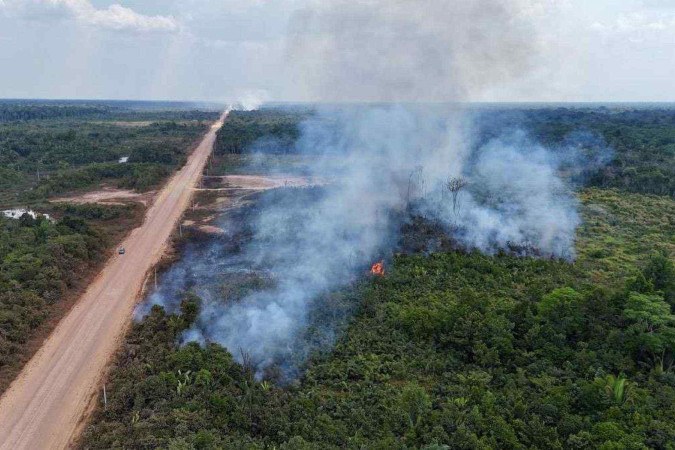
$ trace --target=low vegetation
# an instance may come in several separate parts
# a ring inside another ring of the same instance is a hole
[[[80,285],[83,276],[90,272],[91,268],[104,257],[109,240],[103,233],[89,225],[84,219],[73,216],[64,216],[56,224],[39,215],[36,220],[26,214],[17,220],[0,216],[0,374],[4,375],[16,368],[17,356],[22,350],[23,346],[68,291]],[[0,387],[4,387],[9,376],[0,376]]]

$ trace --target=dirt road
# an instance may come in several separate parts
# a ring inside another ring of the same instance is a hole
[[[171,233],[189,203],[190,198],[213,146],[217,129],[222,125],[223,117],[212,127],[186,164],[163,188],[148,211],[143,225],[132,232],[122,245],[126,248],[126,255],[115,255],[108,263],[75,306],[66,316],[0,399],[0,450],[31,449],[58,449],[67,447],[78,431],[94,395],[100,395],[100,382],[110,359],[127,329],[147,271],[159,260]]]

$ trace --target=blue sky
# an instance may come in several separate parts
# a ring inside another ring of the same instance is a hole
[[[289,69],[287,33],[289,20],[300,12],[320,8],[330,0],[0,0],[0,97],[156,99],[228,101],[246,98],[277,100],[321,100],[316,96],[309,98],[292,82],[297,73]],[[511,0],[532,18],[541,45],[533,69],[522,77],[472,94],[468,100],[499,101],[675,101],[675,0]],[[435,0],[453,6],[451,0]]]

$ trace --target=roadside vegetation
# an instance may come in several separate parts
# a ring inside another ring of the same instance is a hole
[[[232,448],[329,449],[333,448],[406,449],[542,448],[670,449],[675,439],[675,200],[662,174],[671,173],[673,120],[671,110],[556,110],[518,111],[541,137],[557,143],[574,127],[598,130],[616,150],[609,162],[614,171],[591,175],[578,193],[584,222],[578,231],[576,262],[572,262],[458,251],[400,254],[393,259],[385,277],[366,278],[319,301],[307,332],[309,340],[322,322],[353,312],[331,352],[312,355],[301,378],[290,385],[278,384],[272,372],[256,380],[253,367],[237,364],[227,350],[216,344],[179,346],[179,336],[196,320],[201,299],[186,292],[179,314],[169,314],[158,306],[130,331],[107,381],[108,408],[99,408],[80,442],[82,448],[161,448],[184,449]],[[240,143],[269,138],[269,127],[250,124],[253,113],[245,120],[232,121],[229,133],[244,129]],[[230,170],[243,160],[234,147],[220,145],[221,171]],[[515,120],[511,110],[501,120]],[[625,174],[631,166],[640,177]],[[261,121],[274,120],[265,111]],[[227,159],[231,148],[237,159]],[[610,136],[618,128],[617,142]],[[632,145],[640,136],[642,146]]]
[[[0,217],[0,390],[3,390],[23,361],[21,354],[27,342],[36,330],[50,315],[69,290],[80,286],[92,268],[104,257],[109,241],[103,233],[90,225],[84,219],[74,216],[66,216],[56,223],[52,223],[43,216],[34,219],[25,213],[19,220]]]
[[[145,208],[141,203],[95,204],[50,203],[49,199],[56,196],[107,187],[120,187],[142,191],[158,187],[171,173],[183,164],[190,150],[207,129],[210,120],[218,116],[217,112],[157,109],[157,105],[119,102],[109,103],[0,101],[0,211],[16,207],[34,209],[38,214],[35,219],[25,213],[20,219],[9,219],[0,213],[0,393],[4,390],[55,324],[57,319],[66,312],[110,253],[112,247],[142,220]],[[128,163],[118,163],[122,156],[129,156]],[[41,214],[47,214],[56,220],[50,221]]]

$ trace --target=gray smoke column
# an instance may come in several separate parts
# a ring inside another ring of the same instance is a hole
[[[537,46],[525,1],[443,1],[377,0],[360,2],[335,1],[298,14],[293,21],[289,46],[294,89],[307,99],[329,101],[390,102],[383,105],[321,106],[312,118],[303,123],[297,151],[312,155],[311,175],[332,181],[314,202],[293,202],[265,207],[255,225],[253,240],[246,250],[247,258],[270,265],[277,285],[230,304],[207,300],[197,324],[185,334],[184,340],[217,341],[241,359],[240,349],[247,353],[259,369],[304,357],[309,349],[297,338],[307,325],[309,309],[318,296],[345,283],[366,264],[373,262],[395,240],[399,224],[392,219],[414,203],[418,213],[443,222],[465,246],[490,253],[512,246],[534,246],[547,256],[573,258],[575,229],[579,222],[575,199],[557,173],[561,159],[517,130],[486,142],[479,142],[472,125],[472,115],[459,106],[422,105],[430,101],[461,101],[526,72],[532,66]],[[468,183],[459,196],[459,207],[453,207],[445,192],[447,181],[462,176]],[[286,368],[291,377],[295,368]]]
[[[289,89],[295,97],[313,101],[356,102],[443,102],[478,98],[485,90],[518,78],[534,66],[540,46],[533,17],[538,0],[371,0],[359,1],[339,0],[315,3],[313,7],[297,13],[292,20],[288,50],[292,77]]]

